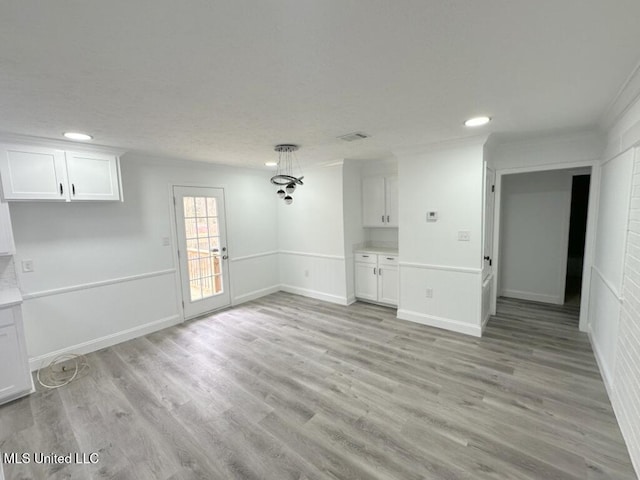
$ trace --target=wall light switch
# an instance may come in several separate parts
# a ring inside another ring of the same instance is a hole
[[[459,231],[458,232],[458,241],[470,241],[470,231],[466,231],[463,230]]]
[[[428,211],[426,214],[426,221],[429,222],[433,222],[437,221],[438,217],[438,212],[436,211]]]
[[[425,294],[426,294],[426,298],[433,298],[433,289],[431,288],[427,288]]]
[[[34,270],[33,260],[27,259],[29,260],[23,260],[22,263],[22,271],[25,273],[33,272]]]

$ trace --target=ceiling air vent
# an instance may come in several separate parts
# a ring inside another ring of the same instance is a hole
[[[368,138],[370,137],[370,135],[360,132],[355,132],[353,133],[352,133],[337,137],[338,138],[342,140],[347,142],[351,142]]]

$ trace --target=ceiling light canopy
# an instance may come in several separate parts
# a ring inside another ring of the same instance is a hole
[[[79,132],[64,132],[63,136],[68,139],[82,141],[87,141],[93,139],[91,135]]]
[[[264,163],[264,165],[269,167],[273,167],[278,165],[278,162],[276,161],[268,161]]]
[[[491,118],[487,116],[477,116],[479,117],[474,117],[469,119],[464,122],[464,125],[468,127],[477,127],[482,126],[488,124],[491,120]]]

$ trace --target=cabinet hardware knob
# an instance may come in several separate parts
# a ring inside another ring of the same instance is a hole
[[[373,269],[373,274],[376,275],[377,275],[375,266]]]
[[[385,218],[383,214],[382,216],[382,222],[384,223],[385,222]]]
[[[390,221],[390,217],[391,216],[387,215],[387,223],[391,222]]]
[[[63,186],[61,182],[59,185],[60,195],[63,195]]]
[[[76,192],[75,194],[75,184],[72,183],[72,193],[75,197]]]

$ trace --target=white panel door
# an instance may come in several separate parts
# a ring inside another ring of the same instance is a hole
[[[106,154],[90,153],[66,152],[66,162],[71,200],[98,200],[103,201],[120,200],[117,156]]]
[[[491,273],[492,269],[493,261],[492,257],[493,253],[494,207],[495,192],[494,194],[495,175],[495,171],[487,167],[485,169],[485,194],[484,217],[483,262],[482,276],[484,281]]]
[[[385,192],[385,181],[384,177],[365,177],[362,181],[362,198],[363,226],[368,227],[378,227],[386,225]]]
[[[392,227],[398,227],[398,221],[399,210],[398,205],[398,178],[395,174],[394,176],[385,177],[385,189],[386,211],[386,225]]]
[[[379,302],[397,306],[398,302],[398,267],[395,265],[380,265],[378,272],[379,276],[378,283],[378,300]]]
[[[374,301],[377,301],[378,293],[378,289],[377,268],[376,264],[366,263],[355,263],[355,295],[357,298],[366,299]]]
[[[193,318],[230,305],[230,293],[224,197],[223,189],[214,188],[173,186],[174,195],[180,269],[185,318]]]
[[[64,151],[34,146],[2,145],[0,149],[0,175],[2,183],[3,196],[5,200],[52,200],[69,201],[69,196],[66,173]]]

